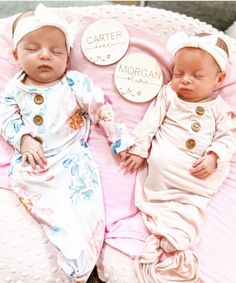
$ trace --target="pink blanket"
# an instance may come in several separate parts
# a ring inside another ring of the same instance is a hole
[[[145,228],[138,210],[134,205],[134,175],[124,175],[117,162],[112,155],[104,137],[99,128],[92,126],[89,144],[96,160],[100,167],[105,198],[107,223],[105,242],[133,257],[139,253],[148,234]],[[235,211],[236,197],[236,160],[232,163],[230,175],[221,188],[220,192],[215,196],[208,209],[207,218],[202,233],[202,240],[196,248],[196,252],[200,258],[202,279],[207,278],[207,283],[216,282],[232,283],[236,281],[236,276],[234,269],[236,258],[236,215]],[[131,131],[142,117],[147,107],[148,103],[137,104],[127,101],[118,94],[114,84],[113,76],[116,64],[103,67],[94,65],[88,62],[83,55],[80,46],[81,36],[84,30],[95,19],[87,17],[83,18],[75,12],[61,9],[59,13],[68,19],[80,19],[79,28],[75,44],[70,60],[70,68],[78,70],[89,75],[104,91],[111,99],[119,120],[125,122]],[[141,29],[126,25],[130,35],[130,45],[127,54],[135,52],[144,52],[156,58],[159,62],[163,71],[164,82],[169,82],[171,73],[171,63],[163,42]],[[2,70],[0,74],[0,90],[3,91],[5,84],[12,75],[18,71],[11,55],[11,47],[10,28],[12,18],[3,22],[0,37],[0,59]],[[0,137],[0,187],[8,188],[7,172],[13,149]],[[231,64],[221,95],[236,108],[236,80],[235,76],[236,70],[236,64]]]

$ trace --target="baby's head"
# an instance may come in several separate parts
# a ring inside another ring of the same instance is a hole
[[[201,34],[193,36],[188,36],[186,33],[182,32],[174,35],[169,39],[167,46],[174,59],[174,68],[172,80],[172,87],[180,98],[184,100],[193,102],[213,100],[212,93],[214,89],[220,86],[225,77],[228,61],[228,48],[224,40],[216,35]]]
[[[65,20],[61,19],[55,14],[43,5],[39,4],[34,12],[28,12],[21,15],[14,22],[12,30],[13,32],[13,55],[20,67],[25,71],[26,75],[25,84],[47,85],[57,81],[63,76],[66,71],[69,53],[72,46],[72,42],[69,30],[69,25]]]

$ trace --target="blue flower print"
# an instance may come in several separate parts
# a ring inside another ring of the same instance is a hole
[[[87,143],[83,140],[80,141],[81,146],[85,147],[86,149],[88,147]]]
[[[14,100],[15,99],[11,96],[8,96],[4,98],[5,102],[7,103],[11,103],[13,99]]]
[[[76,176],[79,172],[79,167],[78,163],[77,163],[71,159],[67,159],[62,162],[64,163],[62,163],[64,168],[69,168],[71,165],[71,174],[72,176]]]
[[[121,139],[118,140],[113,144],[112,149],[112,153],[116,154],[117,153],[117,149],[121,146]]]
[[[91,82],[86,76],[83,81],[83,85],[85,88],[86,86],[87,92],[91,92]]]
[[[68,168],[71,164],[72,163],[74,162],[70,159],[67,159],[63,161],[63,166],[64,168]]]
[[[19,120],[18,120],[14,122],[13,127],[15,132],[18,133],[20,132],[21,125],[21,121]]]
[[[87,191],[82,192],[83,198],[83,199],[90,200],[92,196],[93,192],[93,190],[92,189],[88,189]]]
[[[78,164],[74,164],[71,168],[71,174],[72,176],[76,176],[78,174],[79,170],[79,165]]]
[[[62,229],[58,226],[53,225],[51,228],[51,232],[52,231],[55,233],[61,232]]]
[[[84,178],[79,178],[79,182],[76,183],[80,183],[78,185],[74,185],[72,181],[72,183],[69,187],[70,192],[71,190],[71,195],[70,197],[73,203],[75,203],[79,200],[90,200],[92,196],[93,192],[93,190],[88,188],[87,187],[86,183],[84,182]]]
[[[74,82],[71,78],[67,77],[66,77],[68,84],[70,87],[74,85]]]

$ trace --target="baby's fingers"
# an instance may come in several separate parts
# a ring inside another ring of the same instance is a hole
[[[191,168],[190,172],[192,175],[196,175],[200,172],[206,168],[202,165],[204,164],[199,164],[197,165],[192,168]]]
[[[37,165],[39,165],[43,170],[45,167],[46,164],[47,166],[47,161],[42,151],[37,151],[39,152],[34,152],[34,159]]]
[[[196,167],[202,163],[203,159],[202,157],[198,159],[192,164],[192,167]]]
[[[130,158],[128,158],[124,160],[121,165],[121,168],[125,169],[125,173],[127,173],[132,172],[135,165],[135,161],[134,163],[133,160]]]
[[[129,167],[132,163],[132,160],[128,158],[124,160],[121,164],[121,168],[125,168]]]
[[[127,151],[121,151],[121,152],[117,154],[121,161],[124,161],[126,159],[127,155]]]
[[[133,162],[129,163],[125,168],[125,172],[124,170],[125,174],[128,173],[132,173],[136,171],[138,169],[134,168],[136,167],[136,164]]]
[[[28,164],[34,169],[36,169],[36,164],[32,153],[27,151],[23,153],[22,162],[22,166],[27,166]]]
[[[47,161],[42,150],[34,151],[32,150],[28,150],[30,151],[25,151],[22,155],[22,166],[26,166],[29,165],[34,169],[36,169],[36,165],[37,165],[43,169],[45,168],[45,165],[47,165]]]
[[[28,156],[25,152],[22,157],[22,165],[23,167],[27,166],[29,162],[28,161]]]
[[[47,160],[45,156],[43,151],[41,149],[40,151],[39,149],[38,154],[41,160],[44,165],[47,165]]]
[[[201,179],[205,179],[210,175],[209,171],[205,170],[207,169],[202,169],[202,170],[197,172],[191,175],[193,175],[193,176],[198,178]]]

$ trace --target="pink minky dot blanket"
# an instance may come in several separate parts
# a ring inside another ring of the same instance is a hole
[[[73,9],[61,8],[56,10],[60,15],[70,21],[79,20],[76,40],[70,57],[69,68],[78,70],[90,76],[97,85],[101,87],[111,100],[117,115],[117,120],[125,122],[131,131],[142,117],[149,103],[136,104],[126,100],[119,95],[114,84],[114,74],[116,63],[108,66],[100,66],[94,65],[87,61],[81,50],[81,37],[87,26],[98,18],[111,16],[123,22],[128,30],[130,37],[130,45],[126,54],[137,52],[145,53],[156,58],[162,69],[165,83],[169,81],[171,76],[171,59],[165,47],[165,40],[161,37],[155,36],[163,27],[153,23],[151,33],[141,27],[147,25],[141,13],[147,15],[148,10],[143,9],[135,10],[135,23],[128,19],[127,7],[106,8],[102,6],[88,9]],[[111,153],[106,140],[101,131],[96,125],[92,125],[89,141],[89,145],[100,168],[104,193],[106,209],[106,237],[105,242],[128,255],[133,256],[138,254],[148,234],[143,224],[140,213],[134,205],[134,189],[135,175],[124,175],[117,161]],[[236,275],[234,271],[236,258],[236,158],[232,161],[230,174],[210,204],[207,213],[206,221],[202,229],[202,239],[195,249],[200,259],[202,277],[207,282],[236,283]],[[0,74],[0,91],[2,92],[6,83],[18,70],[12,55],[11,24],[14,16],[1,22],[0,45],[0,65],[2,70]],[[224,98],[236,109],[236,58],[234,53],[232,59],[224,85],[219,91]],[[13,150],[0,136],[0,187],[9,189],[7,173]],[[193,21],[193,26],[185,26],[188,32],[194,29],[195,20],[179,15],[174,15],[179,19]],[[183,28],[173,21],[168,23],[172,33]],[[202,24],[201,29],[207,31],[216,31],[206,24]],[[156,9],[152,9],[152,15],[158,16],[160,12]],[[4,233],[4,227],[1,227],[1,233]],[[129,12],[134,14],[134,7]],[[94,14],[88,13],[95,10]]]

